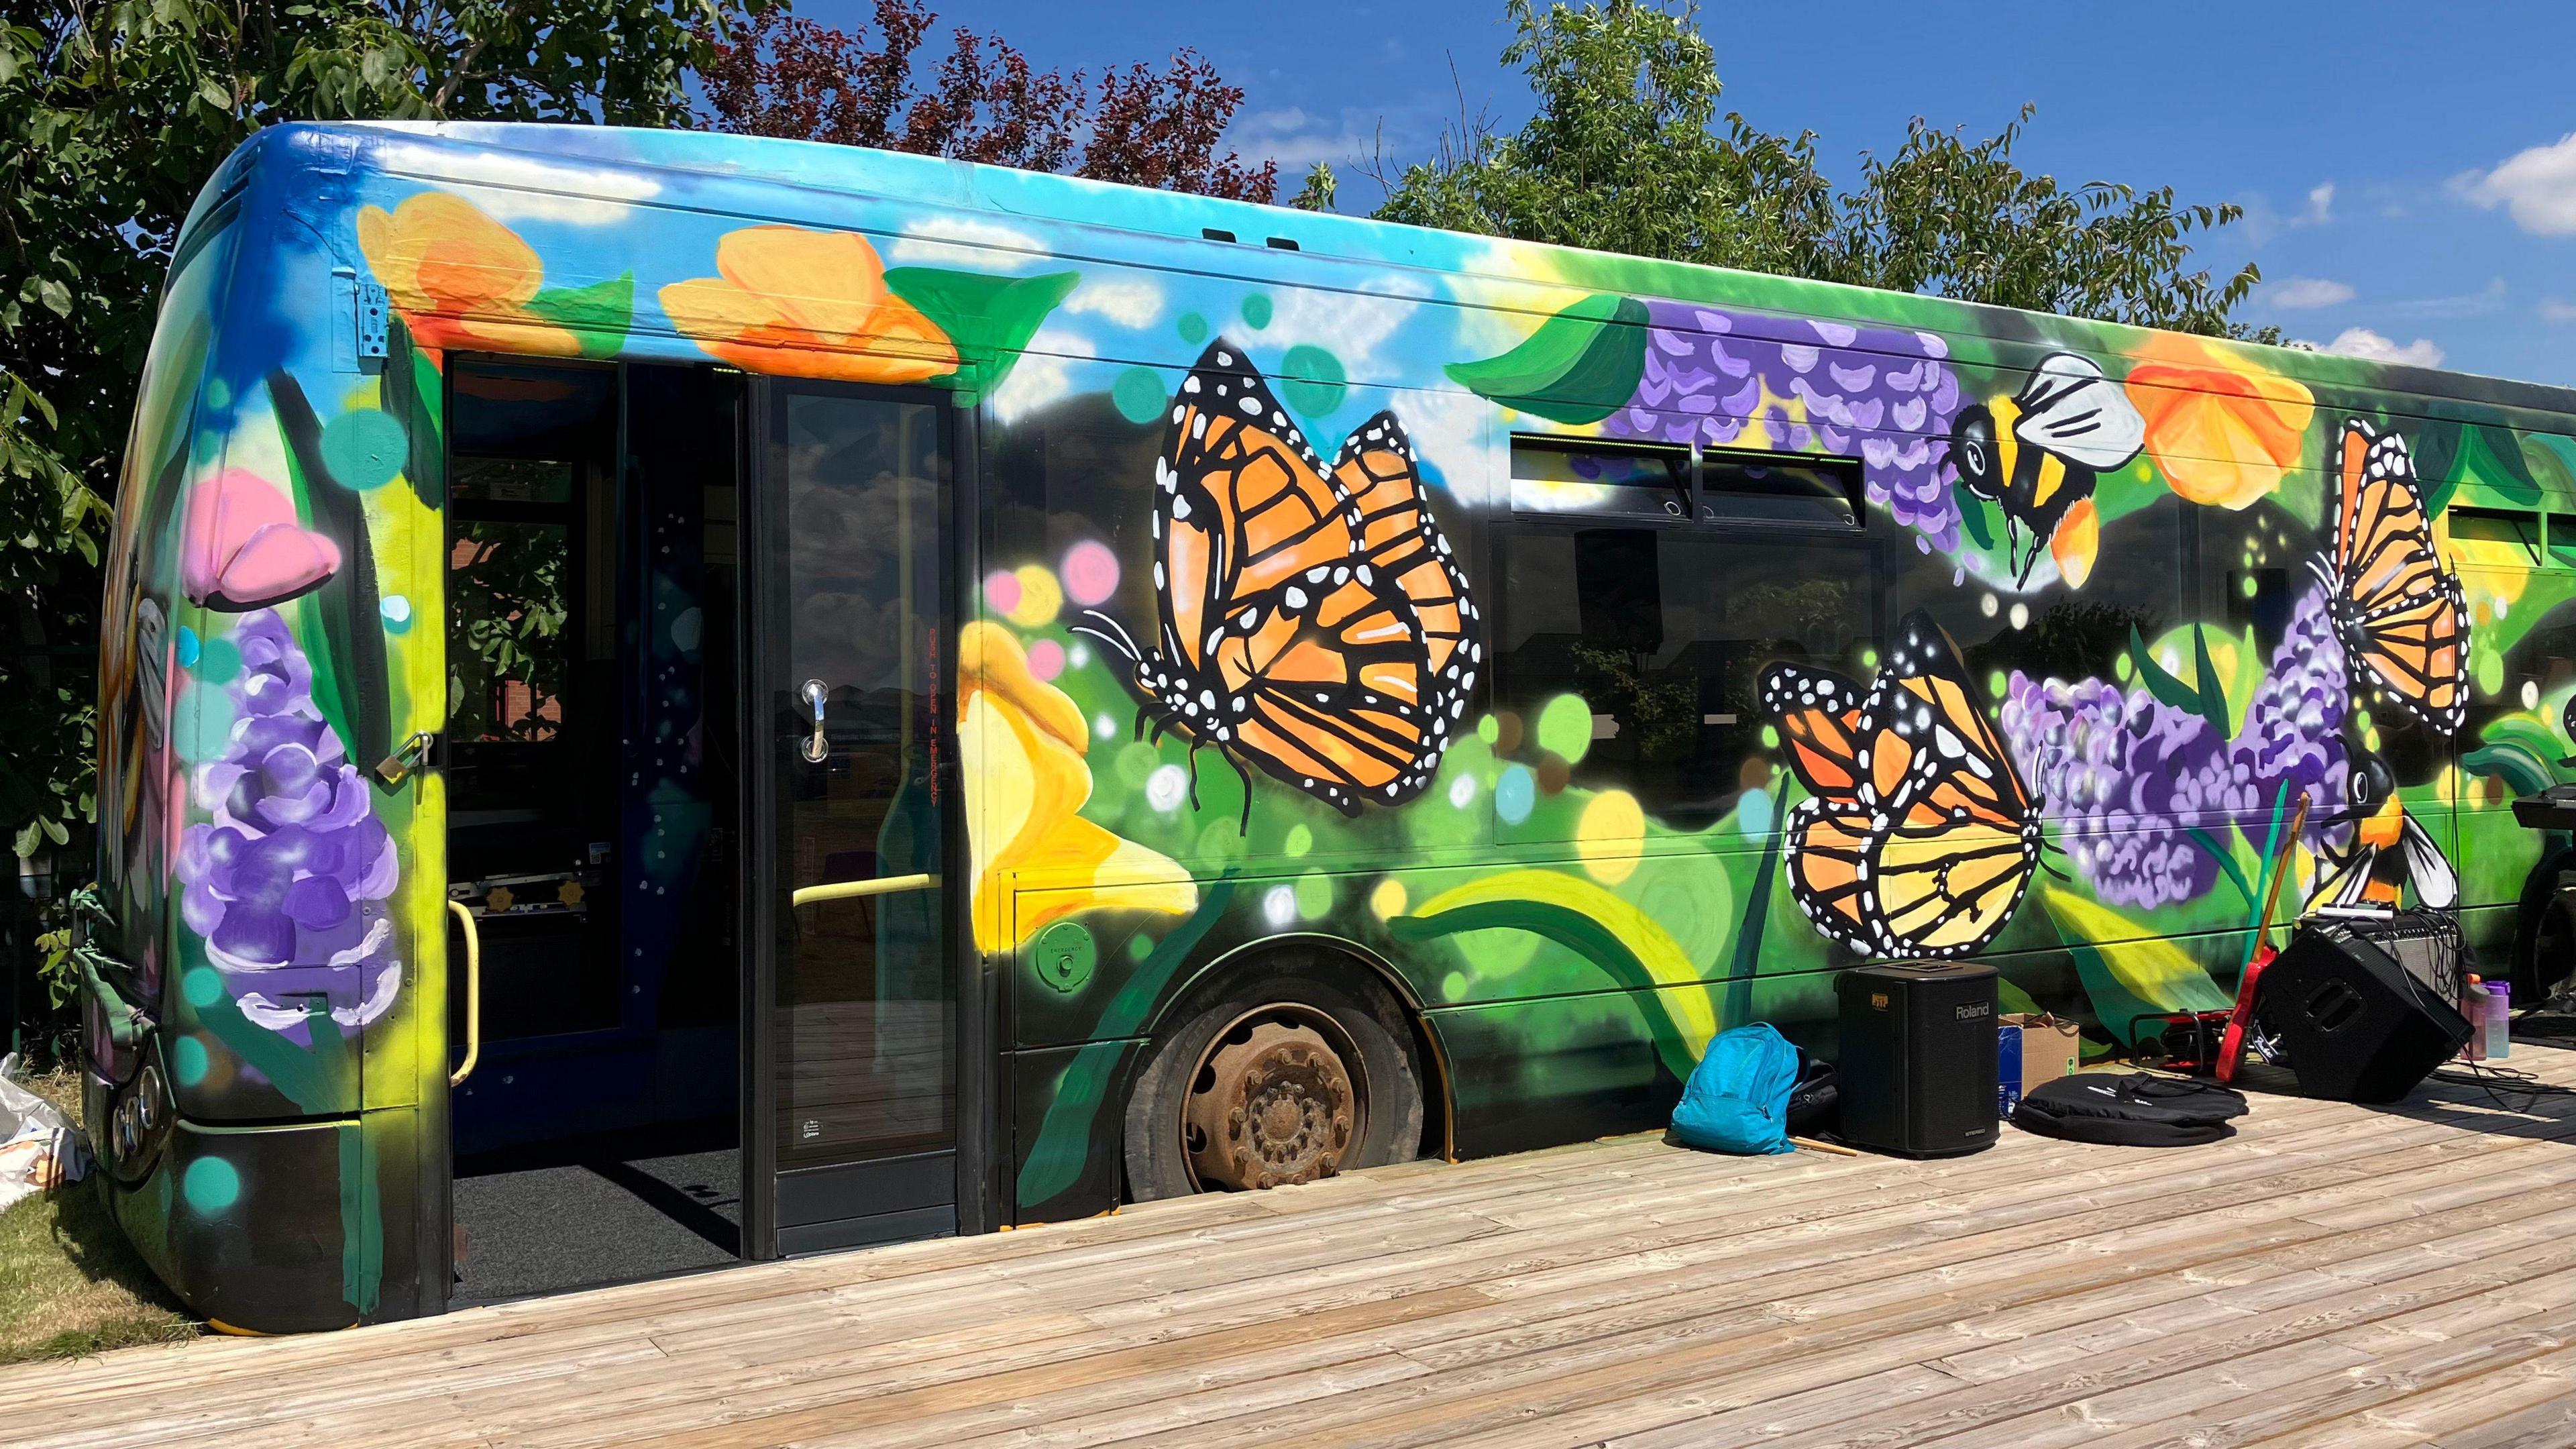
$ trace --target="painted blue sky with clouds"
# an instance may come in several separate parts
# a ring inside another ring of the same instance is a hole
[[[2203,252],[2215,271],[2253,259],[2267,279],[2247,317],[2320,344],[2534,381],[2576,383],[2576,4],[2302,4],[2173,0],[2157,5],[1965,5],[1847,0],[1834,4],[1715,4],[1700,15],[1727,87],[1723,103],[1770,131],[1815,130],[1834,180],[1855,176],[1859,150],[1893,148],[1913,115],[1987,135],[2032,101],[2040,111],[2017,154],[2025,166],[2072,182],[2096,178],[2176,187],[2185,201],[2237,201],[2248,215]],[[1247,154],[1281,159],[1284,194],[1314,159],[1343,173],[1342,209],[1365,213],[1380,193],[1354,170],[1380,151],[1390,168],[1423,155],[1463,110],[1510,127],[1528,113],[1529,92],[1497,59],[1509,37],[1499,0],[1218,5],[1146,0],[988,0],[944,7],[940,21],[1003,34],[1041,65],[1094,70],[1195,45],[1249,93],[1233,137]],[[799,13],[844,25],[870,12],[865,0],[804,0]]]

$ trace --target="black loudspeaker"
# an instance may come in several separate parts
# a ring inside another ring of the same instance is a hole
[[[2474,1029],[2452,1003],[2413,972],[2399,956],[2411,943],[2378,940],[2371,922],[2317,919],[2300,925],[2289,948],[2262,975],[2256,1009],[2259,1017],[2279,1038],[2304,1094],[2363,1103],[2389,1103],[2402,1099],[2436,1067],[2457,1054]]]
[[[1855,1145],[1911,1157],[1943,1157],[1981,1151],[1997,1140],[1998,1033],[1997,1028],[1998,976],[1992,967],[1965,963],[1918,963],[1862,967],[1845,972],[1836,980],[1840,1009],[1839,1078],[1842,1137]]]

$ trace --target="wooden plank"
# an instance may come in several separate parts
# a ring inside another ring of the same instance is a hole
[[[2239,1138],[2186,1154],[2148,1155],[2008,1135],[1994,1151],[1949,1163],[1798,1156],[1745,1162],[1674,1151],[1651,1134],[1457,1165],[1411,1164],[1279,1192],[1159,1203],[1078,1224],[736,1270],[310,1339],[218,1342],[115,1354],[93,1365],[0,1371],[0,1415],[51,1445],[235,1443],[253,1434],[359,1443],[727,1443],[1186,1443],[1290,1438],[1396,1443],[1755,1442],[2129,1444],[2290,1442],[2336,1425],[2375,1443],[2565,1443],[2560,1315],[2576,1313],[2576,1169],[2576,1103],[2500,1109],[2475,1089],[2438,1084],[2403,1110],[2262,1097]],[[2513,1062],[2549,1082],[2576,1082],[2576,1053],[2519,1049]],[[845,1021],[818,1025],[817,1053],[848,1043]],[[817,1090],[867,1085],[825,1070]]]

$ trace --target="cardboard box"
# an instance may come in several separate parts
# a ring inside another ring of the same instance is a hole
[[[2051,1015],[2009,1014],[2000,1018],[2001,1024],[2020,1028],[2022,1055],[2020,1092],[2025,1095],[2043,1084],[2076,1071],[2081,1062],[2081,1030],[2074,1022]]]

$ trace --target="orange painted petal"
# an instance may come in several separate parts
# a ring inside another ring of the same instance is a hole
[[[882,262],[866,240],[852,233],[815,231],[785,226],[761,226],[729,232],[717,245],[717,267],[723,277],[768,302],[786,324],[824,337],[845,337],[866,332],[870,317],[886,296]]]
[[[2051,553],[2060,573],[2070,588],[2081,589],[2088,579],[2097,555],[2099,532],[2098,510],[2093,499],[2078,500],[2061,519],[2050,540]]]

